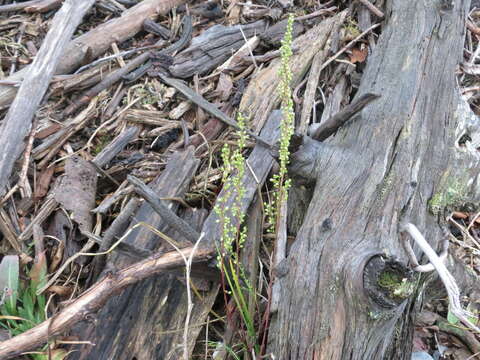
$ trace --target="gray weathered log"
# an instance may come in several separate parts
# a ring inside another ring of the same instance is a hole
[[[140,203],[139,199],[133,197],[127,204],[105,232],[102,243],[101,243],[99,248],[99,252],[104,252],[108,250],[112,245],[116,239],[116,238],[121,236],[126,230],[131,217],[137,209]],[[100,273],[103,269],[105,265],[106,261],[106,255],[98,255],[93,259],[92,268],[92,274],[91,278],[95,281]]]
[[[24,147],[24,140],[31,128],[34,115],[43,97],[68,42],[85,14],[94,3],[94,0],[78,1],[66,0],[55,16],[52,25],[45,38],[41,47],[19,89],[18,93],[7,114],[0,130],[0,141],[2,148],[0,155],[0,189],[4,189],[13,168],[14,163],[19,156]]]
[[[465,29],[465,19],[471,0],[455,0],[453,10],[441,9],[441,1],[418,0],[413,4],[400,0],[389,0],[385,10],[385,27],[369,60],[357,95],[370,92],[383,95],[361,111],[361,118],[338,131],[327,143],[316,146],[307,143],[292,159],[292,165],[307,175],[307,170],[315,176],[315,190],[302,226],[287,256],[288,274],[280,280],[282,292],[278,313],[270,329],[270,351],[279,359],[347,359],[355,360],[410,359],[413,327],[411,322],[421,305],[418,294],[397,302],[388,310],[378,283],[364,282],[366,265],[383,253],[383,258],[400,267],[406,264],[407,257],[399,243],[400,221],[413,219],[430,238],[434,249],[442,237],[437,217],[429,212],[439,213],[447,204],[442,201],[442,194],[453,186],[459,187],[465,199],[478,205],[479,191],[478,185],[479,157],[474,144],[459,146],[458,139],[465,133],[475,140],[479,122],[460,98],[455,82],[455,70],[462,57]],[[310,164],[299,162],[310,159]]]

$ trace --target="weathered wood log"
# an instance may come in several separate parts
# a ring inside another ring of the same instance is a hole
[[[174,229],[186,239],[194,245],[199,238],[201,236],[185,221],[179,217],[163,203],[153,190],[150,188],[139,179],[131,175],[127,175],[127,181],[134,186],[135,191],[146,200],[157,214],[159,214],[168,226]]]
[[[84,15],[93,4],[94,0],[80,2],[71,0],[67,0],[54,18],[52,25],[20,88],[17,95],[4,120],[0,132],[0,141],[3,145],[3,150],[0,155],[0,190],[2,192],[12,171],[14,163],[24,148],[24,139],[30,131],[33,117],[39,104],[45,93],[56,68],[67,44]]]
[[[232,52],[238,50],[245,42],[240,27],[247,39],[264,30],[266,23],[263,21],[258,21],[254,23],[227,27],[222,25],[215,25],[193,39],[189,47],[175,56],[174,63],[168,68],[174,77],[187,78],[196,74],[202,75],[214,69],[225,61],[231,56]]]
[[[373,53],[369,58],[358,95],[370,92],[383,95],[362,111],[361,118],[342,129],[325,144],[308,141],[292,158],[292,172],[315,181],[315,188],[305,219],[287,258],[288,272],[280,281],[282,292],[278,312],[270,329],[270,350],[278,359],[409,359],[412,339],[412,320],[419,307],[424,281],[411,274],[406,266],[407,256],[400,245],[399,236],[400,224],[404,221],[415,222],[426,235],[434,249],[442,236],[436,215],[448,206],[461,206],[470,201],[478,206],[479,192],[478,184],[479,156],[471,142],[460,146],[458,141],[463,134],[477,142],[478,120],[455,91],[455,69],[462,56],[466,15],[471,0],[456,0],[452,9],[442,8],[441,1],[418,0],[415,6],[400,0],[386,2],[386,26]],[[387,289],[399,290],[400,283],[408,285],[405,292],[392,292]],[[387,284],[383,281],[391,275],[400,280]],[[453,191],[458,194],[452,198],[446,195]]]
[[[57,74],[68,74],[83,64],[96,58],[105,52],[113,42],[121,43],[142,30],[144,20],[158,15],[165,14],[173,8],[185,2],[185,0],[145,0],[124,12],[121,17],[113,19],[105,23],[100,25],[94,29],[70,42],[66,48],[63,56],[57,66],[55,72]],[[7,106],[13,99],[18,89],[8,85],[0,85],[0,108]],[[30,72],[30,67],[26,67],[4,80],[15,83],[22,80],[24,76]]]

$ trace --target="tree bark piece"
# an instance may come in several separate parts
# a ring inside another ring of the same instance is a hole
[[[139,127],[133,126],[127,128],[123,131],[116,137],[103,149],[98,153],[92,161],[99,167],[102,168],[104,167],[119,153],[132,141],[137,137],[140,130]]]
[[[139,199],[133,197],[122,210],[109,227],[105,232],[103,237],[103,241],[100,245],[99,252],[104,252],[108,250],[113,244],[116,237],[121,236],[121,234],[125,232],[131,217],[137,209],[140,203]],[[103,269],[105,265],[106,261],[106,255],[99,255],[94,258],[92,265],[91,278],[95,281],[100,273]]]
[[[78,225],[81,230],[88,231],[92,231],[93,225],[93,220],[91,211],[95,206],[95,200],[97,180],[97,175],[95,170],[92,165],[81,157],[75,156],[67,159],[65,166],[65,176],[61,178],[54,192],[56,201],[61,204],[67,210],[72,212],[72,218]]]
[[[95,0],[88,0],[80,2],[72,0],[66,0],[61,9],[55,16],[51,27],[47,34],[41,47],[31,66],[29,71],[19,89],[18,93],[3,122],[0,133],[0,141],[3,145],[3,150],[0,155],[0,192],[4,188],[13,168],[14,163],[24,148],[24,140],[30,131],[32,124],[32,120],[37,108],[45,93],[56,68],[67,44],[84,15],[93,4]]]
[[[470,0],[457,0],[453,9],[441,11],[426,0],[417,1],[415,7],[401,0],[391,0],[386,10],[386,26],[373,53],[369,59],[358,94],[372,93],[381,94],[381,98],[367,106],[361,113],[361,118],[342,128],[325,144],[308,143],[291,158],[292,170],[300,170],[305,175],[313,172],[316,181],[314,193],[302,226],[288,256],[288,274],[280,280],[282,292],[278,314],[270,330],[270,350],[278,359],[350,359],[354,360],[409,359],[413,332],[411,321],[421,304],[414,302],[422,296],[407,297],[389,309],[369,291],[372,285],[365,281],[369,264],[382,258],[399,268],[405,265],[407,257],[400,245],[399,234],[401,221],[416,221],[421,231],[429,235],[433,249],[442,237],[436,215],[447,206],[458,206],[463,200],[448,205],[441,196],[453,186],[460,189],[463,198],[478,204],[478,152],[469,144],[461,148],[456,141],[466,133],[474,139],[474,132],[478,130],[478,120],[456,94],[455,70],[462,56],[466,16]],[[385,267],[378,275],[393,273]]]
[[[175,56],[174,63],[168,68],[174,77],[185,78],[191,77],[195,74],[203,75],[214,69],[225,61],[231,56],[232,52],[238,50],[245,42],[244,38],[240,29],[241,28],[247,39],[264,30],[266,23],[263,21],[258,21],[254,23],[227,27],[222,25],[214,25],[198,36],[193,39],[189,47]]]
[[[144,19],[167,13],[174,7],[183,4],[186,0],[145,0],[124,12],[121,17],[113,19],[105,23],[100,25],[94,29],[70,42],[64,51],[64,55],[60,60],[55,70],[55,74],[68,74],[83,64],[96,58],[109,49],[110,45],[114,42],[120,43],[130,38],[142,29]],[[17,92],[17,88],[6,85],[0,85],[0,108],[7,106],[12,100]],[[17,82],[21,80],[31,71],[30,67],[26,67],[6,79],[10,82]]]

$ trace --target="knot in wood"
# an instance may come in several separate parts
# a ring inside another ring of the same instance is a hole
[[[384,255],[374,255],[367,263],[364,268],[363,275],[363,284],[366,295],[377,305],[385,309],[392,309],[397,307],[407,298],[412,294],[415,288],[415,273],[397,260]]]

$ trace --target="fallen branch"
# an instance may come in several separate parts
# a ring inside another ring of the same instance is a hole
[[[342,126],[353,116],[359,112],[367,105],[372,101],[379,98],[381,96],[374,94],[368,93],[362,95],[356,100],[347,106],[335,115],[328,119],[312,132],[311,137],[316,140],[323,141],[329,137],[334,133]]]
[[[57,8],[61,6],[63,0],[37,0],[36,3],[29,6],[25,8],[26,13],[27,12],[38,12],[43,13]]]
[[[240,129],[236,121],[229,117],[215,106],[209,102],[202,96],[197,93],[191,89],[181,81],[167,76],[163,74],[159,73],[160,79],[168,85],[174,87],[183,94],[186,98],[194,103],[204,110],[223,122],[228,125],[240,131]],[[268,147],[272,147],[269,143],[249,130],[247,130],[247,134],[252,137],[260,143]]]
[[[153,275],[180,267],[185,266],[184,258],[190,258],[193,252],[195,253],[191,260],[195,263],[207,261],[212,257],[212,250],[201,248],[197,249],[193,246],[179,250],[157,255],[134,264],[114,274],[109,274],[85,292],[69,305],[60,311],[53,317],[25,332],[6,341],[0,343],[0,359],[9,359],[36,348],[42,345],[51,337],[71,328],[75,324],[82,320],[102,307],[109,298],[127,287]]]
[[[359,0],[368,10],[381,19],[385,18],[384,17],[384,13],[369,1],[367,0]]]
[[[0,6],[0,13],[7,12],[22,10],[26,8],[27,7],[35,5],[39,3],[41,1],[37,0],[31,0],[29,1],[25,1],[25,2],[9,4]]]
[[[468,318],[469,314],[461,307],[460,298],[460,292],[455,280],[444,264],[440,257],[436,253],[428,243],[415,225],[409,223],[403,226],[403,231],[407,232],[414,240],[429,260],[437,272],[444,285],[448,295],[450,311],[465,325],[476,332],[480,332],[480,329],[471,322]]]

